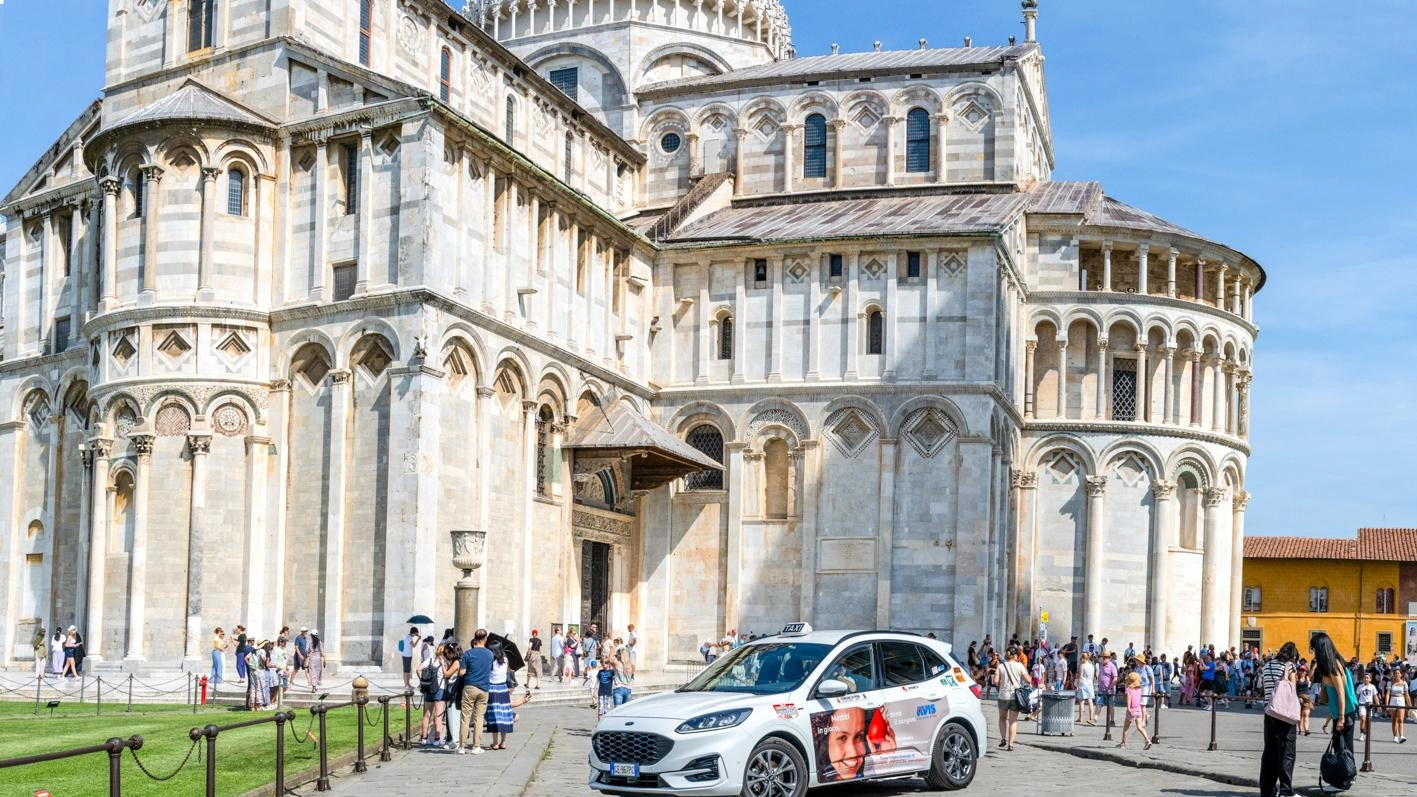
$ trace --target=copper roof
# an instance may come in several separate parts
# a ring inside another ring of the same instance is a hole
[[[1384,561],[1417,561],[1417,529],[1386,529],[1365,528],[1359,529],[1356,539],[1283,536],[1272,537],[1256,536],[1246,537],[1244,541],[1244,556],[1248,559],[1306,559]]]

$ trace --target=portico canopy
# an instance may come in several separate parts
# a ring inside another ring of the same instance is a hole
[[[637,413],[628,404],[617,402],[609,408],[596,407],[578,421],[563,448],[625,457],[630,464],[632,490],[647,490],[657,488],[677,478],[706,470],[722,470],[722,465]]]

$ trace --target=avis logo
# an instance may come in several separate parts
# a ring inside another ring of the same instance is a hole
[[[936,706],[932,704],[926,704],[917,707],[916,712],[917,718],[930,716],[936,714]]]

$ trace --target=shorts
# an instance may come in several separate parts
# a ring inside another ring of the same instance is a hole
[[[1012,711],[1018,713],[1023,713],[1019,708],[1012,697],[1006,699],[1001,698],[997,700],[997,704],[1000,711]]]
[[[405,674],[411,674],[412,657],[402,657],[402,672]]]

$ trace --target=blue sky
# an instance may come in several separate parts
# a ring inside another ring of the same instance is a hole
[[[1408,37],[1417,5],[1404,0],[1338,3],[1327,0],[1189,0],[1167,3],[1130,0],[1042,0],[1038,34],[1045,49],[1059,179],[1099,179],[1109,194],[1245,251],[1266,267],[1270,282],[1255,300],[1261,335],[1257,348],[1247,526],[1250,533],[1343,535],[1360,526],[1417,526],[1417,490],[1411,489],[1405,458],[1417,435],[1417,315],[1410,306],[1417,289],[1417,147],[1417,49]],[[0,0],[0,189],[5,193],[78,112],[101,92],[106,0]],[[998,44],[1023,32],[1015,0],[787,0],[799,54],[869,50],[876,39],[887,49],[914,48],[923,36],[934,46],[955,46],[968,34],[977,45]]]

